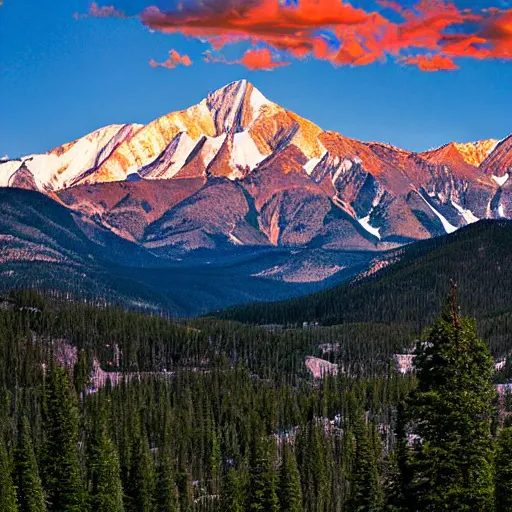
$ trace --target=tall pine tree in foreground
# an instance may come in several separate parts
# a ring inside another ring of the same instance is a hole
[[[415,366],[417,370],[418,387],[409,397],[406,407],[407,432],[417,436],[418,441],[404,470],[409,474],[402,479],[409,482],[404,494],[407,509],[412,511],[423,510],[477,511],[484,512],[494,510],[493,449],[491,434],[492,402],[495,393],[491,383],[493,372],[493,361],[487,346],[477,335],[475,322],[459,315],[456,299],[456,286],[453,285],[452,293],[444,312],[418,344],[416,350]]]
[[[0,434],[0,510],[3,512],[18,512],[18,506],[16,496],[16,491],[13,483],[12,472],[12,465],[4,441],[1,436],[1,431]]]
[[[25,416],[21,423],[20,436],[16,453],[16,469],[18,493],[20,508],[23,512],[46,512],[46,505],[44,492],[33,447],[28,420]]]
[[[279,477],[279,500],[281,512],[302,512],[302,493],[300,481],[300,477],[295,456],[289,444],[285,442],[283,449],[283,458]]]
[[[71,386],[70,380],[66,369],[55,367],[50,372],[46,389],[46,404],[47,410],[45,426],[46,442],[44,458],[45,464],[45,487],[48,493],[51,511],[60,512],[83,512],[87,510],[87,503],[85,491],[81,476],[78,451],[79,429],[79,418],[77,397],[75,391]]]
[[[499,435],[497,443],[495,463],[496,471],[496,510],[500,512],[512,512],[512,428],[509,427],[502,430]]]
[[[91,497],[92,507],[95,512],[124,512],[123,495],[123,490],[121,481],[119,457],[113,443],[108,434],[106,426],[102,420],[99,427],[99,438],[95,440],[90,458],[92,486]]]

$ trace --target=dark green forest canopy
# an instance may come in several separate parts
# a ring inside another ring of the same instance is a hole
[[[9,333],[22,327],[27,340],[33,335],[38,343],[29,350],[43,350],[47,342],[53,338],[63,339],[89,355],[93,354],[104,368],[114,370],[139,371],[169,371],[179,368],[208,368],[212,366],[233,367],[241,364],[262,377],[276,376],[287,378],[307,377],[304,361],[307,356],[323,357],[351,369],[351,372],[370,376],[387,374],[392,354],[414,343],[414,336],[405,327],[383,324],[349,324],[338,326],[289,329],[281,330],[210,318],[178,321],[160,316],[127,311],[119,308],[92,305],[46,297],[30,291],[13,291],[5,302],[7,309],[0,311],[0,332]],[[5,369],[4,380],[11,380],[9,358],[18,355],[4,352]],[[113,366],[115,345],[120,355]]]
[[[99,305],[64,300],[17,289],[0,302],[0,432],[5,450],[0,452],[0,477],[5,491],[0,497],[0,510],[17,511],[29,501],[37,512],[140,512],[212,512],[260,510],[322,512],[345,510],[417,510],[412,508],[389,508],[416,500],[413,488],[406,487],[400,468],[410,465],[409,431],[400,430],[401,404],[405,404],[419,381],[414,374],[401,375],[394,370],[391,356],[418,341],[410,326],[400,324],[356,323],[290,329],[249,325],[215,318],[181,321]],[[495,411],[494,430],[506,420],[506,408],[496,408],[490,381],[493,363],[486,344],[476,338],[473,322],[469,321],[454,339],[449,326],[435,335],[452,355],[460,344],[476,357],[447,357],[462,378],[469,360],[485,393],[474,398],[484,412]],[[314,381],[303,363],[310,354],[338,363],[339,373]],[[449,400],[462,405],[457,411],[464,413],[467,377],[449,382],[461,384]],[[114,379],[103,384],[93,381],[100,373]],[[500,500],[509,500],[505,486],[500,487]],[[486,483],[486,504],[494,491]],[[502,460],[510,453],[502,442]],[[491,433],[490,417],[484,435]],[[478,414],[472,422],[479,425]]]
[[[34,293],[17,291],[6,297],[0,315],[0,433],[7,449],[4,469],[11,482],[10,502],[16,489],[20,503],[32,495],[35,510],[44,510],[40,497],[43,488],[48,511],[138,510],[210,510],[219,512],[229,495],[252,510],[298,506],[290,494],[298,485],[306,497],[305,511],[338,510],[351,494],[348,476],[354,462],[354,436],[342,436],[364,409],[375,426],[392,422],[393,408],[415,384],[412,377],[389,373],[390,331],[364,344],[365,330],[356,325],[343,335],[347,340],[342,357],[359,362],[351,375],[340,374],[315,383],[305,370],[302,359],[326,339],[322,330],[300,330],[275,333],[264,328],[208,319],[193,324],[177,324],[166,318],[48,298]],[[113,376],[119,370],[139,377],[95,390],[87,380],[95,359]],[[375,439],[375,460],[385,461],[381,445]],[[76,346],[78,350],[75,360],[67,351]],[[329,329],[334,339],[342,341],[335,329]],[[160,501],[160,490],[169,498]],[[287,442],[292,450],[283,449]]]
[[[507,343],[512,324],[512,221],[482,221],[461,229],[450,235],[412,244],[400,250],[400,261],[385,268],[370,277],[348,284],[342,285],[305,297],[282,302],[244,306],[216,313],[215,317],[255,324],[272,324],[301,325],[305,322],[318,322],[323,325],[348,324],[399,325],[417,335],[440,313],[451,279],[458,283],[462,312],[478,319],[480,334],[490,343],[493,350]]]

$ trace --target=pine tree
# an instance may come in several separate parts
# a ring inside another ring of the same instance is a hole
[[[78,455],[78,426],[79,420],[76,394],[71,386],[67,371],[63,368],[53,368],[49,375],[46,396],[47,415],[45,429],[46,436],[44,482],[48,494],[50,505],[49,510],[57,512],[82,512],[87,509],[87,504],[84,486],[82,482]]]
[[[283,449],[283,458],[279,478],[279,500],[281,512],[300,512],[303,510],[302,505],[302,491],[300,483],[300,477],[295,456],[289,444],[285,442]]]
[[[299,432],[297,439],[297,446],[299,463],[299,469],[301,477],[301,485],[303,489],[307,489],[303,496],[304,509],[309,512],[324,510],[329,493],[328,476],[327,472],[329,464],[327,459],[328,451],[325,440],[323,425],[311,423]]]
[[[189,473],[185,471],[179,471],[176,476],[176,482],[178,491],[179,501],[179,512],[191,512],[193,509],[193,492],[191,483],[191,479]]]
[[[352,512],[377,512],[382,510],[382,495],[379,481],[378,462],[376,458],[376,453],[371,438],[371,434],[362,416],[356,421],[355,428],[356,451],[352,475],[351,490],[348,509]]]
[[[146,435],[138,434],[135,440],[132,459],[132,464],[130,470],[130,483],[127,493],[130,498],[131,507],[129,508],[134,512],[153,512],[154,508],[155,473],[153,460],[150,451]]]
[[[212,446],[211,451],[210,464],[212,479],[212,490],[215,494],[218,492],[219,482],[220,467],[221,463],[220,438],[218,432],[214,429],[212,433]]]
[[[249,499],[249,510],[252,512],[278,512],[279,505],[276,488],[276,475],[273,466],[273,458],[271,454],[270,444],[267,440],[261,439],[261,436],[257,430],[254,434],[252,450],[251,449],[250,472],[251,478],[250,482]]]
[[[178,495],[174,473],[174,469],[171,456],[168,449],[164,448],[161,454],[158,458],[158,464],[156,472],[156,494],[157,512],[176,512],[179,510]]]
[[[21,423],[20,436],[17,449],[15,454],[18,496],[21,512],[46,512],[46,505],[44,492],[33,447],[28,420],[25,416]]]
[[[242,483],[239,471],[233,468],[229,468],[227,471],[222,483],[221,492],[221,510],[224,512],[244,512],[244,497]]]
[[[388,479],[385,490],[386,504],[386,510],[393,512],[403,512],[407,510],[405,499],[405,494],[410,485],[410,475],[408,470],[408,466],[410,455],[410,450],[406,436],[404,420],[404,405],[401,401],[398,406],[395,432],[396,440],[395,450],[388,455]]]
[[[89,382],[90,368],[86,352],[84,349],[78,351],[78,359],[75,365],[73,374],[74,378],[74,385],[77,393],[82,393]]]
[[[0,510],[3,512],[17,512],[19,509],[16,494],[16,490],[13,482],[11,461],[4,442],[0,437]]]
[[[478,337],[474,321],[459,317],[454,287],[452,296],[443,314],[426,334],[425,338],[417,346],[415,364],[417,371],[418,386],[409,398],[406,409],[409,433],[418,435],[419,444],[405,469],[411,478],[409,487],[405,491],[408,510],[443,510],[448,506],[451,511],[477,510],[481,512],[492,511],[494,506],[491,425],[494,390],[490,382],[493,372],[493,362],[487,346]]]
[[[508,427],[500,432],[497,442],[495,463],[496,499],[496,510],[500,512],[512,512],[512,428]]]
[[[120,467],[118,455],[114,445],[106,430],[106,426],[101,424],[99,438],[92,448],[91,459],[90,463],[91,469],[92,486],[91,497],[92,507],[95,512],[124,512],[123,495],[123,491],[120,474]]]

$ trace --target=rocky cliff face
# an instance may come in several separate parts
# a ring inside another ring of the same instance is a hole
[[[274,246],[376,251],[450,232],[483,218],[512,217],[512,200],[509,177],[512,172],[512,136],[502,141],[491,140],[465,144],[452,143],[424,153],[411,153],[386,144],[360,142],[323,129],[268,100],[247,81],[241,80],[211,93],[197,105],[162,117],[145,126],[133,124],[109,126],[49,152],[0,163],[0,185],[39,190],[91,221],[123,238],[136,243],[159,257],[178,258],[189,251],[244,246]]]

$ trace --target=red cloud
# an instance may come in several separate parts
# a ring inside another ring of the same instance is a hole
[[[270,70],[291,64],[290,62],[275,60],[274,56],[270,50],[266,48],[260,49],[250,49],[245,52],[241,59],[233,61],[228,61],[222,57],[218,58],[214,57],[210,52],[206,52],[205,59],[208,62],[221,62],[225,64],[241,64],[252,70]]]
[[[440,55],[419,55],[421,56],[409,57],[401,59],[399,60],[407,65],[416,65],[421,71],[432,72],[443,70],[454,70],[459,68],[452,59],[448,57]]]
[[[290,62],[275,61],[271,52],[266,48],[261,49],[251,49],[247,51],[239,61],[239,63],[244,65],[251,70],[269,70],[288,65]]]
[[[357,24],[365,21],[368,15],[365,11],[353,7],[337,0],[304,0],[297,6],[282,5],[276,0],[247,1],[245,2],[224,2],[224,9],[214,6],[216,4],[201,4],[198,9],[182,10],[170,13],[162,13],[156,6],[145,9],[141,15],[142,22],[149,27],[166,33],[177,32],[201,36],[247,38],[258,37],[276,39],[285,35],[296,39],[307,38],[311,30],[322,29],[329,26],[350,25]]]
[[[163,12],[153,6],[147,8],[139,15],[142,23],[151,29],[166,33],[177,33],[207,41],[213,49],[220,50],[226,45],[243,41],[253,44],[263,44],[266,50],[249,49],[239,60],[228,62],[244,64],[251,69],[271,69],[288,63],[289,59],[309,57],[329,61],[336,65],[364,65],[391,57],[399,61],[417,65],[421,70],[446,69],[458,69],[453,58],[466,57],[481,59],[490,58],[512,58],[512,10],[489,8],[477,12],[459,8],[442,0],[422,0],[412,8],[403,7],[398,0],[378,0],[384,11],[395,10],[402,21],[392,21],[379,12],[369,12],[354,7],[344,0],[298,0],[297,5],[285,4],[279,0],[194,0],[196,4],[180,4],[177,11]],[[98,8],[95,3],[90,13],[97,16],[115,15],[119,12],[111,7]],[[210,54],[207,60],[227,62],[224,58],[214,59]],[[277,51],[283,60],[274,58]],[[401,58],[404,53],[412,56]],[[424,56],[425,50],[430,56]]]
[[[512,9],[506,12],[497,14],[497,17],[482,30],[481,35],[484,38],[492,44],[491,52],[491,56],[499,58],[512,58]]]
[[[162,67],[170,69],[173,69],[179,65],[190,66],[192,62],[188,55],[180,55],[176,50],[172,49],[169,52],[169,57],[165,62],[159,63],[152,59],[149,62],[150,66],[155,67]]]

